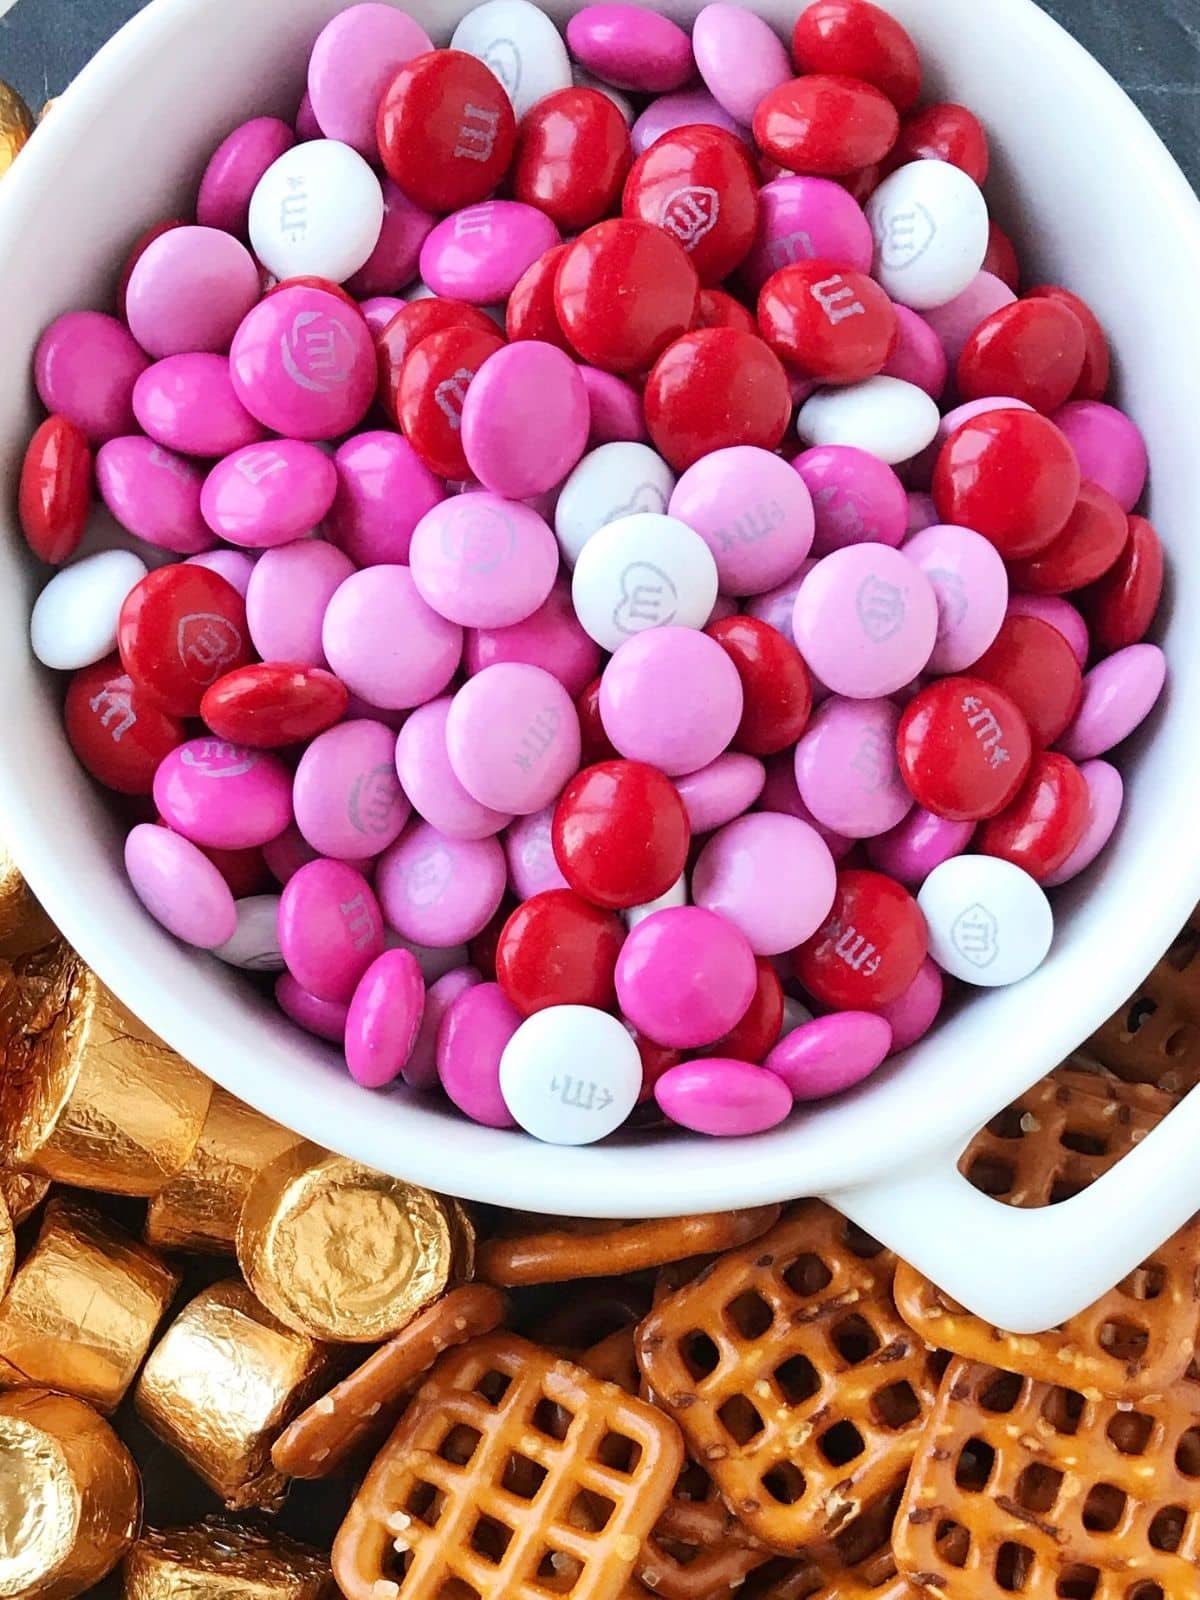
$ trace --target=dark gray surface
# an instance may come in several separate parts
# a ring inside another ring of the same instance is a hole
[[[1158,129],[1193,182],[1200,189],[1200,0],[1042,0],[1043,6],[1065,26],[1122,82]],[[0,77],[15,85],[36,111],[48,97],[61,91],[89,57],[146,0],[18,0],[13,10],[0,20]]]

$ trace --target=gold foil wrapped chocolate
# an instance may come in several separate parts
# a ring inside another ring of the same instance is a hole
[[[149,1203],[145,1233],[146,1241],[157,1248],[232,1255],[235,1250],[238,1221],[251,1184],[259,1171],[302,1141],[299,1137],[252,1110],[221,1089],[216,1087],[199,1142],[186,1166]]]
[[[140,1484],[135,1464],[108,1424],[81,1400],[40,1389],[27,1389],[0,1396],[0,1596],[17,1600],[74,1600],[100,1581],[116,1566],[137,1535],[141,1505]]]
[[[6,173],[32,133],[34,124],[30,111],[19,94],[10,86],[0,80],[0,179]]]
[[[15,1231],[13,1221],[4,1199],[0,1195],[0,1301],[8,1288],[15,1263]]]
[[[334,1349],[282,1325],[238,1279],[217,1283],[194,1298],[169,1327],[147,1361],[135,1393],[137,1411],[159,1438],[182,1456],[192,1469],[232,1509],[273,1505],[282,1495],[285,1480],[270,1467],[271,1443],[293,1417],[336,1379],[341,1367]]]
[[[269,1535],[212,1517],[197,1526],[166,1530],[146,1529],[125,1560],[123,1600],[270,1600],[332,1600],[336,1595],[328,1557],[283,1535]]]
[[[47,948],[13,962],[10,976],[0,975],[0,1165],[35,1172],[53,1180],[106,1192],[150,1197],[183,1168],[195,1150],[211,1100],[212,1085],[131,1016],[83,962],[60,939]]]
[[[451,1280],[456,1283],[468,1283],[474,1279],[475,1271],[477,1235],[473,1219],[462,1203],[454,1197],[440,1196],[440,1200],[449,1224],[452,1243],[452,1257]]]
[[[448,1219],[437,1195],[311,1145],[302,1143],[259,1173],[247,1196],[238,1231],[237,1252],[241,1268],[253,1292],[284,1324],[317,1338],[346,1343],[376,1343],[396,1332],[447,1287],[453,1263],[453,1243]]]
[[[132,1382],[180,1280],[158,1256],[93,1211],[66,1199],[49,1200],[37,1241],[15,1275],[7,1297],[0,1304],[0,1357],[28,1383],[49,1386],[82,1397],[107,1414],[116,1408]]]
[[[36,1174],[0,1170],[0,1199],[7,1208],[14,1225],[18,1226],[30,1217],[45,1198],[50,1186],[49,1180]]]
[[[29,890],[14,861],[0,841],[0,957],[10,961],[44,947],[55,939],[56,931],[37,901]],[[5,86],[0,82],[0,128],[3,124],[3,95]],[[0,176],[4,169],[3,159],[0,153]],[[3,136],[0,132],[0,152],[3,146]]]

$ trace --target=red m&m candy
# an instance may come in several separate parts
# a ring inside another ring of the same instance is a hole
[[[856,383],[881,372],[894,348],[898,331],[896,312],[889,297],[868,275],[825,261],[801,261],[780,269],[765,283],[758,300],[758,323],[763,338],[786,364],[819,385]]]
[[[784,998],[782,985],[770,958],[760,956],[756,958],[757,981],[754,995],[744,1016],[729,1032],[703,1049],[705,1057],[719,1057],[760,1063],[777,1042],[783,1023]]]
[[[744,261],[754,242],[758,219],[758,180],[750,157],[740,139],[722,129],[702,124],[677,128],[661,136],[636,160],[623,188],[623,214],[654,224],[674,237],[688,253],[702,283],[713,286],[725,279]]]
[[[1018,293],[1020,282],[1020,267],[1015,248],[1007,233],[994,220],[989,222],[989,242],[981,270],[990,273],[1001,280],[1014,293]]]
[[[795,973],[801,984],[821,1005],[836,1009],[868,1010],[892,1003],[912,984],[926,956],[928,937],[925,921],[913,897],[896,881],[877,872],[851,869],[839,873],[833,907],[823,927],[795,953]]]
[[[1066,594],[1096,581],[1112,568],[1120,556],[1128,536],[1128,518],[1112,494],[1097,484],[1083,483],[1076,506],[1063,529],[1043,550],[1028,559],[1010,563],[1010,580],[1014,590],[1042,594]]]
[[[635,373],[646,371],[669,345],[694,325],[699,285],[695,268],[680,244],[665,231],[638,219],[624,218],[605,221],[589,229],[567,247],[559,268],[555,292],[559,321],[576,352],[588,363],[610,372]]]
[[[704,630],[721,645],[736,667],[743,688],[744,708],[732,748],[754,756],[773,755],[795,744],[807,725],[812,707],[812,687],[808,670],[798,650],[779,630],[758,618],[741,615],[721,619]]]
[[[73,555],[83,535],[92,500],[92,450],[84,433],[63,416],[50,416],[39,426],[26,450],[20,477],[18,511],[22,531],[32,552],[48,564],[59,565]]]
[[[153,705],[128,675],[115,655],[75,673],[67,690],[64,709],[65,730],[72,748],[85,769],[103,786],[125,795],[150,795],[158,764],[185,739],[184,722]]]
[[[1082,672],[1070,644],[1054,626],[1038,617],[1016,613],[1007,616],[990,648],[971,666],[972,676],[986,680],[1004,692],[1022,712],[1036,748],[1048,747],[1060,737],[1076,713],[1082,692]]]
[[[487,332],[476,325],[455,324],[422,340],[409,354],[400,376],[396,405],[400,427],[423,462],[436,474],[452,481],[472,477],[464,450],[461,429],[462,410],[468,387],[487,358],[505,346],[505,340],[489,321]]]
[[[813,73],[785,83],[767,93],[757,106],[753,126],[755,139],[765,154],[789,171],[810,175],[836,177],[849,175],[886,158],[896,141],[900,121],[893,103],[875,87],[854,77]]]
[[[938,103],[923,108],[903,119],[890,164],[895,166],[921,159],[937,159],[958,167],[981,187],[985,181],[991,164],[987,136],[980,122],[967,107],[953,103]]]
[[[673,783],[659,770],[640,761],[611,760],[583,769],[563,790],[553,815],[552,836],[555,858],[570,887],[591,903],[609,909],[627,909],[654,901],[678,880],[686,864],[691,835],[685,806]]]
[[[600,713],[600,701],[601,677],[597,677],[582,690],[575,703],[580,725],[581,739],[581,761],[585,767],[618,759],[618,753],[607,736]]]
[[[1111,360],[1107,339],[1103,327],[1087,303],[1071,291],[1056,285],[1040,285],[1029,290],[1026,298],[1042,298],[1065,307],[1077,318],[1083,330],[1085,341],[1085,355],[1079,378],[1070,398],[1100,400],[1106,395],[1110,378]],[[997,271],[995,267],[989,267],[985,260],[985,270]],[[1016,273],[1010,287],[1016,288]]]
[[[1089,787],[1079,768],[1064,755],[1044,750],[1035,756],[1027,778],[1016,798],[998,815],[984,823],[976,837],[976,847],[983,854],[1007,860],[1041,883],[1059,869],[1079,844],[1088,822],[1090,809]]]
[[[573,350],[559,320],[555,300],[555,284],[559,267],[567,246],[557,244],[548,250],[526,270],[514,287],[506,306],[506,333],[510,341],[535,340],[552,344],[572,355]]]
[[[725,327],[695,330],[674,342],[662,355],[647,379],[644,400],[646,421],[654,446],[677,472],[683,472],[703,456],[726,447],[751,444],[772,451],[781,443],[792,413],[788,378],[777,356],[763,340]]]
[[[122,605],[118,627],[118,647],[122,665],[146,700],[175,717],[196,716],[204,693],[219,677],[252,659],[244,599],[233,586],[215,572],[198,565],[183,563],[153,570],[138,582]]]
[[[563,88],[540,99],[521,121],[511,179],[513,196],[519,201],[538,207],[565,232],[576,232],[599,221],[614,208],[633,157],[626,121],[614,102],[594,88]]]
[[[814,0],[799,16],[792,36],[792,57],[799,73],[836,73],[860,79],[883,91],[900,113],[909,111],[918,98],[921,84],[921,68],[917,50],[909,34],[895,18],[868,0]]]
[[[222,677],[205,692],[199,712],[206,725],[222,739],[253,748],[271,749],[309,739],[338,722],[345,713],[350,693],[339,679],[325,670],[275,663],[246,666]]]
[[[728,327],[750,335],[758,334],[759,328],[754,316],[742,303],[723,290],[708,288],[700,291],[694,328]]]
[[[481,61],[459,50],[436,50],[417,56],[402,68],[384,94],[378,112],[378,139],[381,160],[389,175],[408,198],[428,211],[447,212],[484,200],[500,182],[511,162],[517,137],[512,103],[498,77]]]
[[[418,344],[433,334],[452,327],[466,327],[494,338],[497,326],[477,307],[449,298],[431,297],[408,304],[392,319],[375,341],[379,377],[378,400],[392,421],[399,427],[399,388],[404,366],[409,355]]]
[[[1014,701],[995,685],[974,677],[953,676],[932,683],[918,693],[903,712],[897,732],[897,751],[903,779],[920,806],[951,821],[972,821],[996,815],[1014,798],[1026,776],[1032,755],[1032,741],[1024,717]]]
[[[1162,546],[1154,527],[1144,518],[1132,514],[1128,519],[1127,540],[1116,563],[1080,600],[1089,622],[1094,643],[1102,651],[1110,653],[1141,641],[1151,625],[1160,600],[1164,577],[1164,559]]]
[[[586,902],[571,890],[547,890],[528,899],[513,911],[503,926],[495,952],[496,977],[511,1003],[525,1016],[557,1005],[585,1005],[609,1010],[615,1003],[614,972],[626,931],[620,917]]]
[[[981,399],[999,394],[1021,400],[1046,415],[1056,411],[1070,398],[1079,381],[1087,349],[1082,324],[1072,310],[1053,299],[1016,300],[989,315],[974,329],[960,353],[955,377],[963,400]]]
[[[963,423],[949,438],[939,454],[934,473],[933,496],[941,522],[970,528],[986,537],[1005,559],[1021,559],[1045,549],[1066,524],[1078,500],[1081,480],[1076,454],[1065,436],[1050,420],[1034,412],[1009,409],[985,412]]]

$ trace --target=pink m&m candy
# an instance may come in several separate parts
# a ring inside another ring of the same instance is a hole
[[[918,888],[933,869],[967,849],[975,830],[974,822],[959,822],[939,817],[923,808],[914,806],[897,826],[867,841],[867,853],[872,866],[911,889]]]
[[[423,821],[414,821],[380,859],[374,882],[387,923],[404,937],[434,949],[460,946],[479,934],[498,909],[507,883],[507,865],[502,847],[495,837],[470,840],[450,838]]]
[[[443,1017],[437,1040],[437,1070],[443,1089],[452,1102],[472,1120],[491,1127],[506,1128],[515,1125],[500,1089],[499,1071],[502,1052],[523,1020],[497,983],[479,983],[463,990],[453,1001]]]
[[[794,76],[791,61],[780,39],[766,22],[740,6],[722,3],[707,4],[694,19],[692,42],[696,64],[707,88],[731,117],[749,127],[759,100]]]
[[[442,1021],[459,995],[483,982],[476,968],[463,966],[451,969],[433,982],[427,990],[423,1015],[415,1044],[401,1070],[405,1083],[411,1088],[422,1091],[430,1091],[438,1087],[437,1043]]]
[[[158,811],[169,826],[198,845],[222,849],[242,849],[263,844],[279,835],[292,820],[291,776],[280,758],[214,737],[200,737],[181,744],[162,761],[155,775],[153,794]]]
[[[412,17],[388,4],[363,3],[350,6],[332,18],[317,37],[308,64],[308,97],[313,118],[326,138],[341,141],[371,160],[378,160],[377,122],[380,102],[389,84],[406,62],[434,48],[428,35]]]
[[[417,708],[406,721],[397,738],[395,760],[401,785],[419,816],[449,838],[472,840],[494,836],[512,820],[508,814],[493,810],[474,799],[455,776],[446,747],[446,727],[452,698],[446,695]]]
[[[282,1011],[299,1026],[318,1037],[339,1044],[343,1043],[349,1007],[343,1003],[323,1000],[309,992],[287,971],[277,978],[274,990],[276,1001]]]
[[[1144,439],[1137,425],[1121,411],[1098,401],[1071,401],[1051,418],[1068,439],[1078,460],[1083,481],[1097,484],[1113,495],[1124,511],[1131,512],[1144,491],[1148,475],[1148,456]]]
[[[365,1088],[380,1088],[393,1081],[407,1063],[418,1037],[426,1001],[425,984],[415,957],[405,949],[385,951],[366,970],[355,989],[348,1011],[344,1038],[346,1061],[351,1077]]]
[[[760,191],[759,225],[754,246],[740,270],[750,292],[756,295],[770,276],[787,265],[806,259],[827,260],[839,267],[870,272],[875,247],[871,227],[860,205],[842,186],[827,178],[789,175],[774,179]]]
[[[545,519],[526,505],[488,493],[469,492],[438,504],[421,519],[414,531],[409,554],[412,578],[423,601],[439,615],[453,623],[474,627],[502,627],[526,620],[543,604],[552,589],[558,569],[558,545]]]
[[[538,667],[520,663],[498,663],[473,676],[454,696],[446,726],[447,749],[454,772],[467,791],[486,806],[515,815],[528,815],[549,805],[579,766],[581,747],[579,718],[571,698],[558,680]]]
[[[94,445],[133,432],[136,425],[132,402],[134,387],[150,361],[124,325],[113,317],[89,310],[64,314],[53,322],[42,335],[34,357],[34,374],[38,395],[47,411],[72,421]]]
[[[549,672],[560,681],[574,700],[600,671],[602,654],[598,645],[585,633],[573,609],[569,579],[558,577],[544,603],[522,621],[505,627],[469,630],[464,648],[464,667],[469,676],[501,662],[525,662]]]
[[[136,895],[150,914],[180,941],[204,949],[214,949],[233,936],[238,922],[234,897],[220,872],[195,844],[166,828],[148,823],[135,826],[125,840],[124,865]]]
[[[570,19],[566,32],[570,51],[585,69],[618,88],[656,94],[679,89],[689,80],[695,68],[690,37],[669,18],[630,4],[602,3],[586,6]]]
[[[227,358],[213,353],[187,353],[166,358],[143,372],[133,391],[133,408],[139,424],[148,436],[165,448],[200,457],[220,457],[263,439],[264,429],[243,407],[234,392]]]
[[[946,387],[949,369],[947,357],[938,336],[927,320],[908,306],[894,305],[897,334],[895,346],[882,370],[883,374],[916,385],[937,401]]]
[[[693,1131],[719,1137],[739,1137],[764,1132],[786,1120],[792,1108],[792,1093],[779,1076],[744,1061],[726,1058],[700,1058],[669,1068],[654,1084],[654,1096],[660,1108],[671,1121]]]
[[[795,774],[799,793],[806,807],[821,824],[848,838],[870,838],[895,826],[909,811],[913,801],[901,775],[895,748],[900,711],[890,699],[855,700],[834,696],[821,703],[795,750]]]
[[[796,780],[796,759],[794,750],[771,757],[766,763],[765,781],[762,789],[760,809],[766,812],[776,812],[795,817],[813,827],[827,845],[835,862],[841,861],[854,846],[856,841],[827,826],[814,815],[802,798]]]
[[[371,705],[387,709],[404,709],[419,705],[439,694],[447,686],[462,656],[462,629],[429,606],[419,593],[413,572],[404,565],[379,565],[355,573],[342,584],[326,607],[321,641],[331,669],[356,694]]]
[[[200,508],[209,527],[226,541],[256,550],[289,543],[312,531],[329,509],[336,493],[337,475],[333,462],[311,443],[283,439],[253,444],[228,456],[214,467],[204,482]]]
[[[794,617],[795,641],[807,664],[833,692],[854,698],[869,699],[893,693],[908,683],[925,668],[937,639],[938,607],[932,586],[924,573],[898,551],[879,543],[864,543],[833,552],[808,573],[797,596]]]
[[[1003,623],[1008,602],[1008,576],[1002,559],[992,543],[969,529],[937,524],[917,534],[906,543],[902,554],[925,574],[933,588],[938,608],[937,639],[927,665],[929,670],[940,674],[960,672],[978,660],[993,642]]]
[[[243,552],[221,548],[217,548],[188,557],[187,564],[205,567],[223,577],[245,600],[254,568],[254,560]]]
[[[604,729],[615,748],[628,759],[643,761],[673,776],[693,772],[715,760],[733,740],[744,709],[744,691],[733,661],[715,640],[691,628],[666,627],[647,630],[621,644],[602,674],[599,704]]]
[[[979,325],[994,312],[1014,303],[1017,297],[1010,288],[992,273],[981,271],[961,293],[941,306],[925,309],[924,318],[940,340],[949,365],[955,367],[963,348]]]
[[[1043,887],[1055,887],[1071,880],[1089,867],[1107,844],[1115,829],[1123,806],[1124,786],[1120,773],[1109,763],[1099,759],[1082,763],[1080,770],[1089,790],[1089,814],[1084,833],[1076,847],[1056,871],[1042,878]]]
[[[634,156],[640,155],[665,134],[677,128],[696,125],[716,126],[748,142],[750,133],[733,119],[707,90],[689,89],[661,95],[655,98],[636,120],[631,129],[631,142]]]
[[[1165,655],[1156,645],[1141,643],[1124,648],[1103,660],[1084,675],[1082,700],[1073,720],[1055,747],[1076,762],[1088,761],[1109,751],[1132,733],[1148,715],[1162,692],[1166,675]]]
[[[764,1067],[783,1081],[796,1101],[816,1100],[843,1091],[869,1076],[886,1058],[892,1047],[892,1028],[886,1020],[871,1012],[846,1010],[808,1022],[794,1030],[768,1054]]]
[[[737,446],[711,452],[686,470],[675,485],[667,512],[700,534],[714,554],[721,594],[736,596],[764,594],[793,575],[809,553],[814,529],[814,509],[807,486],[787,462],[770,452],[754,446]]]
[[[382,185],[384,208],[383,223],[377,244],[363,267],[345,282],[347,291],[365,303],[375,296],[392,295],[409,286],[418,275],[420,250],[437,221],[436,217],[411,201],[391,179],[384,179]],[[367,304],[360,306],[369,324],[373,321]],[[388,318],[379,323],[380,332],[386,325]]]
[[[400,786],[394,767],[395,735],[382,723],[363,719],[345,722],[324,732],[310,743],[297,767],[292,795],[296,822],[306,842],[321,854],[349,861],[366,860],[380,853],[399,835],[412,810]]]
[[[864,543],[898,546],[904,537],[908,512],[906,492],[894,470],[875,456],[851,446],[830,445],[814,447],[797,456],[792,464],[811,494],[815,520],[812,553],[818,557],[848,546]]]
[[[391,295],[374,295],[360,302],[359,308],[373,337],[377,339],[408,302],[399,296]]]
[[[275,547],[264,552],[255,562],[246,591],[247,622],[254,646],[264,661],[280,661],[302,666],[326,666],[326,659],[322,643],[322,626],[328,604],[335,592],[355,571],[351,559],[323,540],[313,539]]]
[[[503,844],[508,864],[509,882],[514,893],[523,901],[545,892],[570,888],[560,868],[553,850],[552,826],[555,807],[551,806],[525,817],[515,819],[504,832]]]
[[[944,979],[941,970],[930,957],[926,957],[909,987],[895,1000],[877,1007],[875,1013],[888,1023],[892,1030],[891,1054],[908,1048],[926,1034],[936,1021],[944,997]]]
[[[246,409],[271,431],[299,439],[332,439],[351,431],[363,420],[375,396],[378,369],[371,335],[361,315],[344,300],[326,291],[304,287],[284,287],[256,305],[237,329],[229,355],[235,392]]]
[[[683,906],[656,912],[631,929],[618,957],[616,969],[617,996],[626,1019],[657,1044],[682,1049],[698,1048],[722,1037],[742,1019],[756,991],[757,973],[753,952],[741,931],[715,912],[699,907]]]
[[[197,222],[203,227],[222,230],[243,240],[247,237],[250,200],[262,176],[296,141],[296,135],[288,124],[275,117],[254,118],[233,130],[215,151],[201,180],[196,207]]]
[[[336,474],[336,493],[325,522],[328,539],[361,567],[408,562],[412,533],[423,516],[447,497],[443,483],[422,462],[407,440],[390,431],[369,431],[354,436],[339,447],[332,461]]]
[[[822,925],[832,906],[836,887],[836,869],[830,851],[815,830],[794,817],[764,812],[739,818],[716,832],[701,851],[692,873],[691,890],[694,904],[719,914],[742,932],[756,955],[778,955],[798,947]]]
[[[125,529],[158,548],[185,555],[209,550],[217,541],[201,514],[202,472],[195,464],[144,437],[130,436],[107,441],[96,456],[96,482],[105,506]]]
[[[507,299],[524,273],[550,249],[561,243],[559,231],[549,217],[532,206],[512,200],[493,200],[459,210],[437,224],[422,244],[419,262],[421,279],[437,295],[483,306]]]
[[[320,1000],[347,1006],[368,966],[383,952],[383,922],[375,895],[360,871],[342,861],[319,859],[299,869],[282,889],[278,918],[279,945],[289,971],[301,987]]]
[[[1020,615],[1031,616],[1050,624],[1065,638],[1081,669],[1086,667],[1091,648],[1087,625],[1078,609],[1061,596],[1014,594],[1009,597],[1006,616]]]
[[[535,340],[522,340],[498,350],[484,361],[468,388],[462,409],[462,443],[470,470],[490,491],[514,499],[525,499],[549,490],[563,481],[582,457],[590,433],[589,395],[574,361],[555,345]]]
[[[640,393],[634,387],[615,374],[584,364],[578,369],[589,398],[590,415],[588,444],[592,448],[615,442],[646,442],[648,435]]]
[[[130,330],[143,349],[156,358],[194,351],[225,352],[243,320],[258,301],[261,289],[258,268],[246,247],[230,234],[216,228],[183,226],[164,233],[147,247],[135,266],[126,291],[126,314]]]
[[[750,809],[763,791],[765,780],[764,763],[754,757],[736,752],[726,752],[705,766],[676,779],[676,788],[684,804],[693,837],[709,832],[730,822]]]

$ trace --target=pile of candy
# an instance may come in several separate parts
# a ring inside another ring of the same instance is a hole
[[[31,619],[37,658],[67,672],[66,734],[90,773],[135,804],[125,860],[136,894],[175,936],[239,966],[278,973],[277,1002],[302,1027],[340,1044],[357,1083],[442,1091],[471,1119],[576,1144],[659,1115],[705,1134],[749,1134],[863,1078],[933,1025],[946,976],[985,987],[1023,979],[1051,946],[1050,888],[1092,864],[1118,823],[1123,781],[1105,756],[1143,721],[1164,685],[1163,653],[1145,641],[1163,585],[1162,548],[1137,514],[1148,465],[1137,425],[1108,403],[1109,349],[1095,315],[1067,288],[1018,289],[1018,261],[983,201],[989,142],[965,106],[918,104],[921,65],[905,30],[867,0],[816,0],[799,14],[789,52],[763,20],[730,4],[706,5],[689,35],[664,16],[618,3],[585,6],[560,33],[528,0],[489,0],[462,19],[447,50],[391,5],[352,5],[320,33],[296,127],[260,117],[232,131],[204,171],[193,219],[157,222],[132,249],[114,315],[74,311],[44,332],[34,370],[48,416],[30,444],[21,484],[21,524],[37,556],[60,565],[79,550],[95,490],[132,541],[79,558],[45,585]]]
[[[43,918],[0,852],[0,1116],[0,1594],[18,1600],[494,1600],[501,1596],[687,1600],[999,1600],[1012,1592],[1070,1600],[1182,1600],[1194,1592],[1200,1443],[1196,1284],[1200,1226],[1194,1219],[1116,1288],[1056,1330],[1023,1338],[986,1325],[819,1201],[654,1221],[589,1223],[470,1208],[306,1144],[214,1088],[127,1015]],[[1053,1205],[1105,1175],[1200,1079],[1200,929],[1193,923],[1146,983],[1169,1015],[1166,1034],[1128,1028],[1147,1006],[1140,994],[1076,1057],[999,1114],[968,1148],[961,1167],[974,1185],[1018,1207]]]

